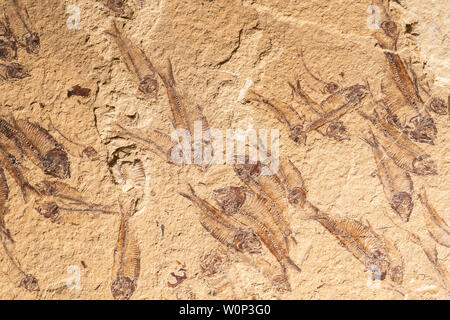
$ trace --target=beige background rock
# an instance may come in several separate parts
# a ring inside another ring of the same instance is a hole
[[[291,252],[293,260],[300,261],[310,247],[300,273],[287,269],[292,291],[283,293],[277,292],[262,271],[212,238],[198,222],[197,209],[178,194],[189,182],[200,195],[212,201],[212,189],[241,184],[229,165],[214,165],[205,174],[193,166],[179,168],[166,163],[140,146],[124,139],[112,139],[111,125],[119,120],[126,128],[152,128],[168,133],[172,130],[168,100],[162,83],[157,98],[149,99],[139,92],[133,78],[126,68],[115,45],[104,33],[110,26],[113,15],[104,5],[105,1],[37,1],[23,0],[41,38],[41,49],[38,57],[19,49],[19,61],[30,69],[31,77],[18,81],[0,81],[0,113],[39,122],[45,128],[49,128],[49,117],[57,129],[73,140],[94,147],[99,153],[99,161],[71,156],[72,177],[67,182],[83,193],[89,201],[112,205],[124,191],[118,180],[116,161],[141,159],[148,179],[143,193],[131,188],[126,194],[139,197],[138,210],[130,222],[139,240],[142,269],[134,299],[218,298],[299,299],[448,299],[448,294],[441,284],[435,270],[420,248],[409,240],[382,212],[397,218],[388,205],[378,178],[373,174],[376,169],[371,150],[357,137],[368,126],[355,112],[342,117],[351,134],[351,140],[337,143],[314,132],[308,138],[306,146],[296,146],[288,137],[288,132],[270,113],[257,111],[254,105],[238,102],[239,94],[249,80],[266,95],[295,105],[287,82],[301,77],[304,71],[297,52],[303,48],[309,68],[316,74],[345,86],[367,81],[376,88],[385,70],[384,57],[366,24],[369,0],[344,0],[334,1],[312,0],[218,0],[210,1],[144,0],[141,7],[134,3],[135,15],[131,20],[115,18],[126,36],[143,49],[157,68],[162,70],[168,57],[172,60],[176,80],[193,101],[202,106],[211,126],[224,131],[230,128],[281,129],[280,153],[293,161],[303,174],[311,202],[325,212],[370,222],[374,228],[397,244],[405,262],[404,286],[397,287],[387,279],[376,288],[361,264],[332,235],[316,222],[301,219],[301,215],[292,208],[288,215],[298,244]],[[120,219],[118,215],[67,215],[67,221],[56,224],[38,215],[33,208],[33,199],[24,203],[17,185],[11,181],[6,223],[16,241],[13,250],[23,269],[39,278],[41,290],[37,295],[18,287],[3,251],[0,255],[0,299],[112,299],[110,288],[114,248]],[[449,84],[448,18],[450,3],[443,1],[400,0],[392,3],[392,14],[401,26],[399,50],[406,59],[411,56],[415,70],[429,81],[435,94],[447,99]],[[413,177],[416,191],[425,184],[430,199],[440,214],[450,221],[450,150],[449,146],[450,128],[448,116],[435,116],[439,135],[434,146],[423,146],[437,160],[439,176]],[[217,248],[231,261],[224,266],[224,276],[230,284],[224,292],[214,295],[214,281],[202,276],[199,258]],[[414,209],[407,227],[427,239],[421,205],[416,192]],[[67,29],[68,5],[78,5],[81,11],[81,29]],[[82,288],[70,290],[66,287],[69,266],[79,266]],[[167,282],[175,282],[170,273],[180,269],[180,263],[186,266],[187,279],[175,289],[168,287]],[[74,85],[90,88],[93,92],[89,98],[67,97],[67,91]],[[450,249],[437,245],[439,259],[449,268]],[[29,180],[35,182],[45,177],[38,168],[32,167],[26,172]],[[316,100],[324,97],[313,86],[307,88]],[[263,257],[278,268],[276,260],[266,250]],[[50,131],[61,142],[65,142],[54,131]],[[412,31],[405,33],[408,25],[412,25]]]

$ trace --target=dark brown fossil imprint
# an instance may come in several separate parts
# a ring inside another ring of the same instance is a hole
[[[0,165],[0,238],[4,239],[4,237],[12,242],[12,238],[9,231],[6,227],[4,217],[6,213],[6,205],[9,195],[9,189],[4,171],[2,167]]]
[[[133,44],[129,39],[122,35],[115,22],[113,21],[111,30],[105,32],[110,35],[115,41],[120,51],[123,60],[129,72],[133,74],[137,81],[139,90],[145,94],[152,95],[156,97],[158,92],[158,83],[156,77],[157,72],[151,62],[142,49]]]
[[[317,221],[339,240],[339,243],[355,256],[361,263],[365,265],[367,271],[371,271],[373,279],[377,279],[384,280],[387,274],[396,283],[402,283],[404,270],[402,257],[396,246],[384,237],[376,233],[371,226],[367,226],[358,221],[345,218],[335,217],[322,212],[308,201],[306,201],[305,208],[309,219]]]
[[[225,214],[234,218],[244,225],[252,229],[278,261],[285,271],[286,264],[294,267],[297,271],[301,270],[289,256],[288,251],[288,237],[292,234],[289,228],[284,222],[276,208],[267,203],[267,199],[254,194],[250,191],[242,187],[225,187],[225,188],[214,190],[215,198]]]
[[[132,18],[134,14],[134,10],[133,9],[128,3],[132,1],[126,0],[107,0],[106,2],[106,6],[117,16],[123,18],[130,19]]]
[[[172,288],[175,288],[185,280],[187,279],[186,270],[183,268],[182,268],[178,271],[183,273],[181,276],[176,274],[173,272],[170,273],[171,276],[175,278],[175,283],[167,282],[168,286]]]
[[[78,85],[74,85],[67,93],[67,97],[76,96],[87,97],[90,95],[91,91],[92,90],[88,88],[84,88]]]
[[[7,61],[9,61],[17,59],[17,41],[13,32],[10,25],[9,18],[4,11],[4,21],[0,20],[0,59]]]
[[[0,132],[2,132],[10,139],[14,139],[14,141],[19,141],[21,151],[25,153],[33,162],[36,165],[42,169],[44,173],[59,178],[64,179],[70,177],[70,163],[68,159],[67,154],[63,146],[56,141],[53,136],[50,135],[47,130],[43,128],[38,124],[25,120],[15,119],[11,117],[10,124],[0,118]]]
[[[172,66],[170,59],[167,59],[167,72],[165,76],[160,72],[158,73],[165,87],[171,109],[172,115],[171,121],[175,129],[183,129],[188,131],[192,140],[195,137],[194,130],[196,123],[201,124],[202,131],[206,138],[199,141],[195,141],[190,145],[200,144],[194,149],[209,150],[212,157],[214,152],[211,139],[207,135],[209,127],[208,121],[204,114],[202,107],[191,100],[186,92],[182,91],[175,81]],[[199,165],[204,171],[208,168],[212,159],[197,159],[195,152],[192,152],[193,163]]]
[[[39,214],[46,218],[50,218],[53,222],[58,222],[60,219],[60,214],[63,212],[80,213],[92,213],[113,214],[117,214],[117,212],[110,209],[110,207],[85,201],[83,195],[76,189],[61,181],[53,181],[43,180],[35,186],[35,189],[39,195],[39,199],[36,202],[35,208]]]
[[[429,155],[425,153],[422,149],[411,141],[404,133],[400,131],[392,124],[381,118],[374,109],[374,115],[370,116],[360,112],[361,116],[369,120],[376,137],[385,153],[392,159],[397,166],[407,171],[412,172],[418,175],[437,175],[437,170],[436,165]]]
[[[239,252],[254,253],[261,253],[261,245],[260,241],[251,229],[246,227],[231,217],[225,214],[205,200],[197,196],[191,186],[189,184],[190,194],[184,193],[179,194],[191,201],[194,205],[200,209],[199,218],[201,225],[217,240],[228,247],[233,248]]]
[[[37,55],[39,54],[40,46],[40,38],[39,34],[35,31],[26,7],[21,4],[18,0],[6,0],[6,3],[4,5],[5,15],[7,15],[13,31],[17,39],[19,45],[25,48],[27,52]]]
[[[428,231],[431,237],[439,244],[450,248],[450,228],[446,222],[443,217],[442,218],[431,204],[427,196],[425,188],[424,187],[419,195],[420,200],[425,209],[423,213]]]
[[[115,300],[126,300],[130,299],[135,291],[140,273],[140,251],[137,239],[129,226],[129,218],[133,215],[135,207],[135,201],[131,200],[128,204],[124,204],[119,199],[119,203],[121,214],[121,218],[118,235],[117,243],[114,252],[114,259],[112,276],[113,278],[111,285],[111,292]]]
[[[377,174],[383,187],[385,195],[388,200],[391,207],[399,216],[402,220],[406,222],[408,221],[414,206],[413,195],[413,182],[408,172],[398,167],[391,158],[389,158],[383,150],[373,132],[371,132],[371,138],[362,138],[372,149],[377,167]]]
[[[5,80],[20,80],[25,78],[30,77],[30,75],[26,67],[18,63],[14,62],[9,64],[4,64],[0,63],[0,79]]]

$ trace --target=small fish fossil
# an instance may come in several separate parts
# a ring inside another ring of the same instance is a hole
[[[438,243],[449,248],[450,248],[450,229],[444,219],[440,216],[432,205],[431,205],[427,196],[425,188],[424,187],[419,195],[420,200],[425,209],[423,213],[428,231],[431,237]]]
[[[302,175],[299,169],[294,165],[290,159],[284,157],[280,157],[280,165],[278,173],[281,181],[286,189],[288,202],[293,205],[299,204],[302,208],[306,200],[307,190]]]
[[[11,29],[8,17],[5,12],[4,15],[5,20],[0,22],[0,59],[7,61],[9,61],[17,59],[17,41]]]
[[[12,241],[12,238],[9,231],[6,227],[4,217],[6,213],[6,205],[9,195],[9,189],[3,168],[0,165],[0,238],[7,237],[5,238],[11,241]]]
[[[371,138],[362,138],[372,149],[377,167],[377,174],[383,187],[384,194],[388,200],[391,207],[399,216],[403,221],[408,222],[414,206],[413,195],[413,183],[409,173],[397,166],[393,161],[393,160],[386,155],[372,131],[371,132]]]
[[[253,193],[245,188],[241,187],[227,187],[214,190],[214,197],[226,215],[232,217],[253,230],[256,234],[278,261],[285,271],[286,263],[290,265],[300,272],[300,268],[292,260],[288,254],[288,238],[292,233],[289,227],[274,206],[271,206],[266,199]]]
[[[120,51],[123,60],[129,72],[131,72],[137,80],[138,84],[139,90],[145,94],[152,95],[156,97],[158,92],[158,83],[156,77],[156,71],[151,62],[142,49],[141,49],[134,44],[122,34],[113,20],[112,27],[109,31],[104,32],[112,37],[113,37]]]
[[[403,260],[396,246],[384,237],[376,233],[371,226],[367,226],[358,221],[345,218],[335,217],[322,212],[308,201],[306,201],[305,208],[309,219],[317,221],[339,240],[340,244],[355,256],[361,263],[365,265],[367,271],[371,271],[373,280],[377,279],[384,280],[387,274],[395,283],[401,283],[403,278]]]
[[[400,31],[396,23],[393,21],[388,13],[389,0],[372,0],[372,6],[375,6],[376,10],[379,10],[379,21],[375,21],[379,24],[378,28],[373,29],[373,37],[377,40],[378,44],[382,49],[389,50],[396,50],[397,46],[397,43]]]
[[[392,159],[397,166],[407,171],[412,172],[418,175],[437,175],[437,170],[436,165],[429,155],[425,153],[421,148],[408,139],[408,138],[403,132],[399,131],[396,127],[380,117],[374,109],[374,115],[370,116],[360,111],[360,115],[371,122],[372,126],[371,127],[375,133],[375,135],[385,153]]]
[[[140,187],[144,187],[146,180],[146,176],[142,161],[138,160],[132,163],[130,162],[122,162],[119,168],[123,180],[126,184],[128,183],[134,186]]]
[[[121,214],[121,220],[119,228],[117,244],[114,251],[113,278],[111,285],[111,293],[115,300],[126,300],[130,299],[135,291],[140,272],[140,250],[138,244],[138,242],[129,225],[129,218],[133,215],[135,207],[135,201],[131,199],[126,207],[125,206],[120,199],[119,203]]]
[[[252,230],[241,225],[239,222],[224,214],[219,210],[207,201],[202,199],[196,195],[192,186],[188,185],[190,190],[190,194],[180,192],[180,195],[188,199],[196,206],[200,209],[200,223],[213,237],[226,246],[233,248],[239,252],[254,253],[256,254],[261,253],[261,244],[259,240]]]
[[[51,130],[55,131],[66,141],[71,145],[67,148],[69,153],[73,156],[80,157],[87,157],[90,161],[95,161],[99,160],[98,153],[92,146],[87,146],[72,140],[67,137],[57,128],[52,124],[51,118],[49,118],[49,126]]]
[[[84,88],[78,85],[74,85],[67,93],[67,97],[76,96],[87,97],[90,95],[91,91],[92,90],[88,88]]]
[[[0,239],[3,245],[4,251],[12,265],[15,272],[8,272],[8,274],[18,279],[18,287],[22,287],[28,291],[33,292],[40,291],[38,281],[32,274],[28,274],[23,271],[18,261],[14,257],[6,244],[6,240],[2,233],[0,233]]]
[[[18,159],[17,155],[20,157],[20,154],[16,154],[12,154],[13,150],[9,149],[12,147],[15,148],[14,142],[5,139],[0,142],[0,167],[3,167],[15,181],[20,188],[24,200],[27,200],[29,191],[36,193],[36,191],[28,182],[25,178],[22,172],[22,165]],[[2,133],[2,122],[0,118],[0,136]],[[10,146],[6,146],[8,142],[12,142]],[[4,136],[7,137],[7,135]]]
[[[134,11],[130,5],[128,4],[129,0],[107,0],[106,5],[110,10],[114,12],[115,15],[122,18],[130,19],[134,16]]]
[[[188,130],[190,137],[195,137],[195,124],[200,122],[203,134],[207,135],[209,124],[204,114],[202,107],[190,100],[186,92],[183,92],[175,82],[172,66],[170,59],[167,59],[167,75],[163,75],[162,73],[158,73],[165,87],[171,109],[172,115],[171,122],[175,129],[181,129]],[[212,157],[214,151],[212,145],[211,137],[207,137],[200,142],[196,141],[191,145],[193,146],[200,143],[195,149],[204,150],[204,151],[209,150]],[[204,159],[196,159],[196,152],[192,152],[193,158],[193,163],[197,164],[201,163],[200,167],[205,171],[211,163],[209,162],[204,163]]]
[[[18,40],[18,44],[26,49],[27,52],[37,55],[39,54],[40,46],[40,37],[37,32],[33,31],[33,27],[26,7],[21,4],[18,0],[6,0],[6,3],[4,5],[5,14],[8,18],[12,26],[13,31]]]
[[[250,88],[247,92],[245,99],[247,101],[253,101],[261,103],[267,108],[273,112],[278,121],[283,123],[288,126],[290,132],[289,136],[295,143],[299,144],[303,144],[306,140],[306,136],[303,131],[305,122],[304,118],[291,106],[280,101],[273,99],[269,99],[265,97]]]
[[[174,146],[177,144],[171,140],[171,137],[164,133],[157,130],[147,130],[144,132],[139,132],[135,130],[126,129],[117,123],[116,125],[118,129],[117,134],[122,137],[126,137],[129,138],[137,143],[142,145],[168,163],[177,164],[173,161],[172,153]]]
[[[430,245],[430,241],[425,241],[416,234],[401,226],[397,224],[391,219],[388,217],[395,226],[404,231],[408,234],[409,239],[415,244],[421,247],[427,258],[432,264],[434,267],[444,288],[450,293],[450,274],[447,269],[446,264],[442,263],[438,258],[438,253],[436,249],[436,245],[434,243]]]
[[[25,120],[16,119],[11,117],[11,125],[7,125],[6,121],[2,121],[5,127],[4,132],[7,132],[20,142],[22,150],[32,160],[34,164],[41,168],[45,174],[62,179],[70,178],[70,163],[68,159],[67,154],[63,146],[56,141],[53,136],[50,135],[46,129],[42,128],[39,124]],[[2,129],[0,124],[0,131]]]
[[[54,181],[42,180],[40,183],[36,184],[35,189],[38,193],[40,197],[36,202],[35,208],[39,214],[47,218],[51,218],[55,222],[59,221],[61,211],[92,213],[115,214],[117,213],[111,210],[107,207],[98,204],[86,202],[83,198],[82,194],[79,191],[65,183],[60,181]]]
[[[31,76],[30,75],[26,67],[18,63],[14,62],[9,64],[4,64],[0,63],[0,79],[5,80],[18,80],[26,78]]]

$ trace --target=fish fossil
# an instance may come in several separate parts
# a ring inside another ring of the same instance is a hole
[[[165,87],[171,109],[172,115],[171,121],[175,129],[181,129],[188,130],[190,137],[195,137],[194,129],[197,122],[201,123],[203,134],[207,134],[209,127],[208,121],[204,114],[202,107],[195,103],[188,97],[187,93],[182,91],[176,83],[174,77],[172,65],[170,59],[167,59],[167,74],[158,73]],[[192,144],[193,148],[195,144],[202,144],[193,149],[210,150],[212,157],[214,152],[212,145],[211,137],[197,141]],[[207,162],[201,164],[202,169],[206,170],[211,163]],[[193,152],[193,163],[197,164],[200,162],[196,158],[195,152]]]
[[[0,63],[0,79],[5,80],[18,80],[26,78],[30,76],[30,75],[26,67],[18,63],[14,62],[9,64],[4,64]]]
[[[305,126],[305,134],[320,128],[325,124],[332,123],[347,113],[357,108],[358,105],[364,100],[368,93],[368,88],[364,85],[357,84],[340,89],[330,95],[320,103],[321,108],[325,110],[329,110],[318,119],[310,123]]]
[[[265,97],[250,88],[247,92],[245,99],[247,101],[253,101],[261,103],[272,112],[278,120],[288,126],[290,132],[289,136],[295,143],[299,144],[303,144],[306,140],[306,136],[303,131],[305,122],[304,118],[291,106],[280,101],[273,99],[269,99]]]
[[[259,238],[266,246],[279,262],[281,266],[285,269],[286,263],[292,266],[298,271],[301,269],[292,261],[288,254],[288,237],[290,237],[292,232],[275,207],[267,203],[267,199],[254,194],[250,191],[242,187],[227,187],[214,190],[214,196],[225,214],[234,218],[244,225],[252,229]]]
[[[392,20],[388,12],[389,0],[372,0],[372,6],[376,6],[380,15],[378,23],[379,23],[378,28],[373,29],[372,33],[378,44],[382,49],[395,51],[397,47],[397,43],[400,31],[397,25],[397,23]]]
[[[139,144],[143,146],[167,162],[175,164],[173,160],[172,153],[174,146],[177,144],[171,140],[171,137],[164,133],[157,130],[146,130],[146,132],[139,132],[136,130],[124,129],[121,125],[117,124],[116,125],[118,128],[117,134],[120,136],[127,137]]]
[[[6,12],[4,12],[4,21],[0,21],[0,59],[7,61],[9,61],[17,59],[17,41],[13,32],[12,32],[8,16],[7,17]]]
[[[377,168],[377,174],[383,187],[384,194],[388,200],[391,207],[399,216],[402,220],[406,222],[408,221],[414,206],[413,195],[413,182],[408,172],[398,167],[393,161],[393,160],[386,155],[372,131],[371,132],[371,138],[362,138],[372,149]]]
[[[419,93],[417,85],[417,81],[413,81],[409,75],[406,66],[398,54],[388,52],[384,52],[388,66],[388,72],[381,85],[381,90],[383,94],[384,104],[391,118],[396,125],[408,132],[411,139],[419,142],[433,144],[437,134],[437,129],[433,118],[428,113],[425,108],[424,102]],[[401,118],[409,118],[408,124],[401,124]],[[433,108],[439,100],[434,100]]]
[[[0,166],[4,168],[8,172],[18,185],[20,187],[24,200],[27,200],[28,195],[28,191],[32,191],[35,192],[35,190],[27,181],[23,175],[22,170],[21,172],[20,164],[14,156],[5,150],[3,146],[3,141],[0,144]]]
[[[7,237],[5,238],[11,241],[12,241],[12,238],[9,231],[6,227],[4,217],[6,213],[6,205],[9,195],[9,189],[4,171],[2,167],[0,165],[0,238]]]
[[[323,87],[320,91],[325,94],[332,94],[336,92],[340,87],[339,85],[334,82],[330,81],[330,82],[322,80],[317,76],[312,73],[306,64],[304,60],[304,51],[300,50],[299,56],[302,62],[302,64],[305,70],[306,70],[306,74],[316,82],[320,83],[324,86]]]
[[[84,158],[82,157],[87,157],[90,161],[95,161],[99,159],[98,154],[98,152],[91,146],[87,146],[80,143],[74,141],[65,136],[59,129],[54,126],[50,118],[49,119],[49,123],[50,129],[55,131],[66,141],[71,145],[67,148],[69,153],[74,156]]]
[[[261,253],[261,244],[259,240],[250,228],[246,228],[232,217],[227,216],[207,201],[202,199],[196,195],[194,189],[189,184],[190,194],[180,192],[180,195],[191,201],[194,205],[200,209],[199,219],[202,226],[217,240],[228,247],[233,248],[239,252],[254,253]]]
[[[9,138],[19,142],[21,150],[33,161],[33,163],[42,169],[44,173],[54,177],[63,179],[70,178],[70,163],[68,159],[67,154],[63,146],[56,141],[53,136],[50,135],[46,129],[42,128],[39,124],[25,120],[17,120],[12,117],[10,118],[11,125],[4,120],[0,120],[0,130]]]
[[[35,208],[38,213],[44,217],[52,219],[53,223],[59,221],[60,213],[64,211],[70,212],[87,213],[117,214],[117,212],[109,209],[109,207],[98,204],[87,202],[79,191],[65,183],[60,181],[55,181],[43,180],[37,184],[36,183],[35,189],[39,195],[39,199],[36,201]]]
[[[437,212],[433,206],[431,205],[427,196],[425,188],[424,187],[422,191],[419,195],[419,199],[426,210],[423,211],[423,213],[428,231],[431,237],[438,243],[449,248],[450,248],[450,228],[445,221]]]
[[[111,36],[115,41],[120,51],[123,60],[129,72],[133,74],[137,81],[139,90],[145,94],[152,95],[156,97],[158,92],[158,83],[156,77],[157,72],[151,62],[142,49],[133,44],[129,39],[122,35],[115,22],[113,21],[111,29],[104,32]]]
[[[140,273],[140,251],[138,242],[129,225],[129,218],[134,214],[135,201],[131,200],[125,208],[123,203],[119,201],[121,216],[117,243],[114,252],[114,260],[112,276],[113,276],[113,280],[111,284],[111,293],[115,300],[126,300],[130,299],[135,291]]]
[[[40,46],[40,37],[38,33],[33,30],[33,25],[32,23],[26,7],[21,4],[18,0],[6,0],[6,3],[4,5],[5,15],[7,15],[19,45],[25,48],[27,52],[37,55],[39,54]]]
[[[412,172],[418,175],[437,175],[437,170],[436,165],[429,155],[425,153],[422,149],[411,141],[403,132],[399,131],[396,127],[380,117],[374,109],[374,115],[370,116],[362,112],[359,114],[364,118],[369,120],[372,125],[371,127],[375,133],[375,135],[384,151],[394,162],[397,166],[407,171]]]
[[[385,238],[376,233],[371,226],[367,226],[358,221],[351,219],[335,217],[322,212],[308,201],[306,201],[305,208],[308,218],[318,222],[337,238],[341,245],[354,255],[366,268],[367,271],[372,271],[372,279],[377,279],[384,280],[387,274],[395,283],[401,283],[403,278],[403,260],[396,246]]]

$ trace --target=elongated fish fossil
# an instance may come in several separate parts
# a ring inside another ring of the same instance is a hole
[[[367,226],[358,221],[350,219],[335,217],[322,212],[308,201],[306,201],[305,208],[309,219],[317,221],[339,240],[340,244],[350,252],[365,266],[367,271],[371,271],[373,279],[377,279],[384,280],[387,274],[394,282],[401,283],[403,278],[403,261],[399,252],[395,245],[382,236],[378,235],[371,226]]]
[[[222,209],[226,214],[231,216],[243,224],[253,229],[256,234],[278,261],[284,270],[287,263],[298,271],[302,271],[288,255],[288,237],[292,235],[288,225],[286,226],[279,213],[271,205],[266,203],[266,199],[252,193],[241,187],[227,187],[214,190],[214,197]]]
[[[383,187],[384,194],[388,200],[391,207],[399,216],[402,220],[406,222],[408,221],[414,206],[413,195],[413,182],[408,172],[398,167],[393,161],[393,160],[386,155],[372,131],[371,132],[371,138],[362,138],[372,149],[377,168],[377,174]]]
[[[19,45],[25,48],[27,52],[37,55],[39,54],[40,46],[40,38],[39,34],[32,29],[34,28],[29,15],[26,7],[21,4],[18,0],[6,0],[6,2],[4,5],[5,15],[7,15],[10,22],[12,26],[13,31],[17,38]]]
[[[17,59],[17,40],[11,28],[8,16],[7,17],[6,12],[4,12],[4,21],[0,21],[0,59],[7,61],[11,61]]]
[[[371,122],[374,133],[385,153],[393,160],[396,165],[405,170],[420,175],[437,175],[437,170],[436,165],[429,155],[425,153],[422,149],[411,141],[403,132],[399,131],[396,127],[379,117],[378,113],[374,109],[374,116],[370,116],[361,112],[360,115]]]
[[[157,72],[153,65],[142,49],[141,49],[134,44],[122,34],[113,20],[111,30],[104,32],[112,37],[113,37],[120,51],[123,60],[129,72],[133,74],[137,81],[139,90],[145,94],[152,95],[156,97],[158,92],[158,83],[156,77]]]
[[[439,215],[435,209],[429,201],[425,188],[424,187],[419,195],[420,200],[425,209],[423,213],[428,231],[432,238],[438,243],[449,248],[450,248],[450,228],[443,218]]]
[[[239,252],[252,253],[261,253],[261,243],[252,230],[241,225],[239,222],[224,214],[219,210],[207,201],[197,196],[193,188],[189,184],[190,194],[180,192],[180,195],[191,201],[194,205],[200,209],[199,219],[202,226],[217,240],[228,247],[233,248]]]
[[[306,136],[303,131],[305,121],[303,117],[291,106],[280,101],[273,99],[269,99],[265,97],[253,90],[249,89],[245,97],[246,101],[253,101],[261,103],[274,114],[278,121],[288,126],[289,132],[289,136],[295,143],[299,144],[303,144],[306,140]]]
[[[195,137],[195,129],[196,123],[201,124],[202,132],[207,133],[209,128],[209,124],[201,106],[195,103],[189,98],[187,93],[182,91],[177,84],[174,78],[172,65],[170,59],[167,59],[167,70],[166,75],[160,72],[158,73],[165,87],[171,109],[172,115],[171,122],[175,129],[183,129],[188,130],[191,138]],[[211,137],[210,137],[201,141],[193,141],[192,146],[197,145],[196,149],[207,150],[211,151],[212,156],[214,152],[212,145]],[[203,159],[195,159],[196,155],[193,151],[193,163],[198,164],[205,171],[211,163],[209,162],[204,163]]]
[[[372,33],[378,44],[382,49],[395,51],[397,47],[397,43],[400,31],[397,25],[397,23],[392,20],[388,12],[389,2],[388,0],[372,0],[372,10],[376,10],[369,13],[375,14],[375,23],[380,24],[375,28],[373,28]],[[377,22],[377,17],[380,19]]]
[[[39,198],[36,202],[35,208],[39,214],[47,218],[51,218],[55,223],[59,218],[59,214],[63,211],[83,213],[91,213],[116,214],[117,212],[109,208],[108,206],[87,202],[79,191],[65,183],[60,181],[53,181],[43,180],[37,184],[36,183],[35,190],[39,193]]]
[[[4,217],[6,213],[6,205],[9,195],[9,189],[3,168],[0,165],[0,238],[7,237],[5,238],[11,241],[12,241],[12,238],[9,231],[6,227]]]
[[[162,132],[155,130],[147,130],[144,132],[138,132],[138,130],[125,129],[125,128],[118,124],[115,124],[118,128],[117,134],[124,137],[127,137],[139,144],[143,146],[166,162],[176,164],[172,159],[172,155],[173,147],[177,144],[172,141],[170,136]]]
[[[129,218],[133,215],[134,211],[135,201],[131,200],[125,208],[123,203],[119,201],[121,216],[117,243],[114,252],[114,260],[112,276],[113,276],[113,280],[111,284],[111,292],[115,300],[127,300],[131,298],[136,289],[137,283],[140,273],[140,251],[138,242],[129,225]]]
[[[17,120],[11,117],[11,126],[3,120],[0,120],[0,130],[9,138],[20,142],[20,147],[25,154],[39,167],[43,170],[44,173],[61,179],[70,178],[70,164],[64,147],[60,144],[50,135],[46,129],[42,128],[39,124],[31,122],[27,120]]]

